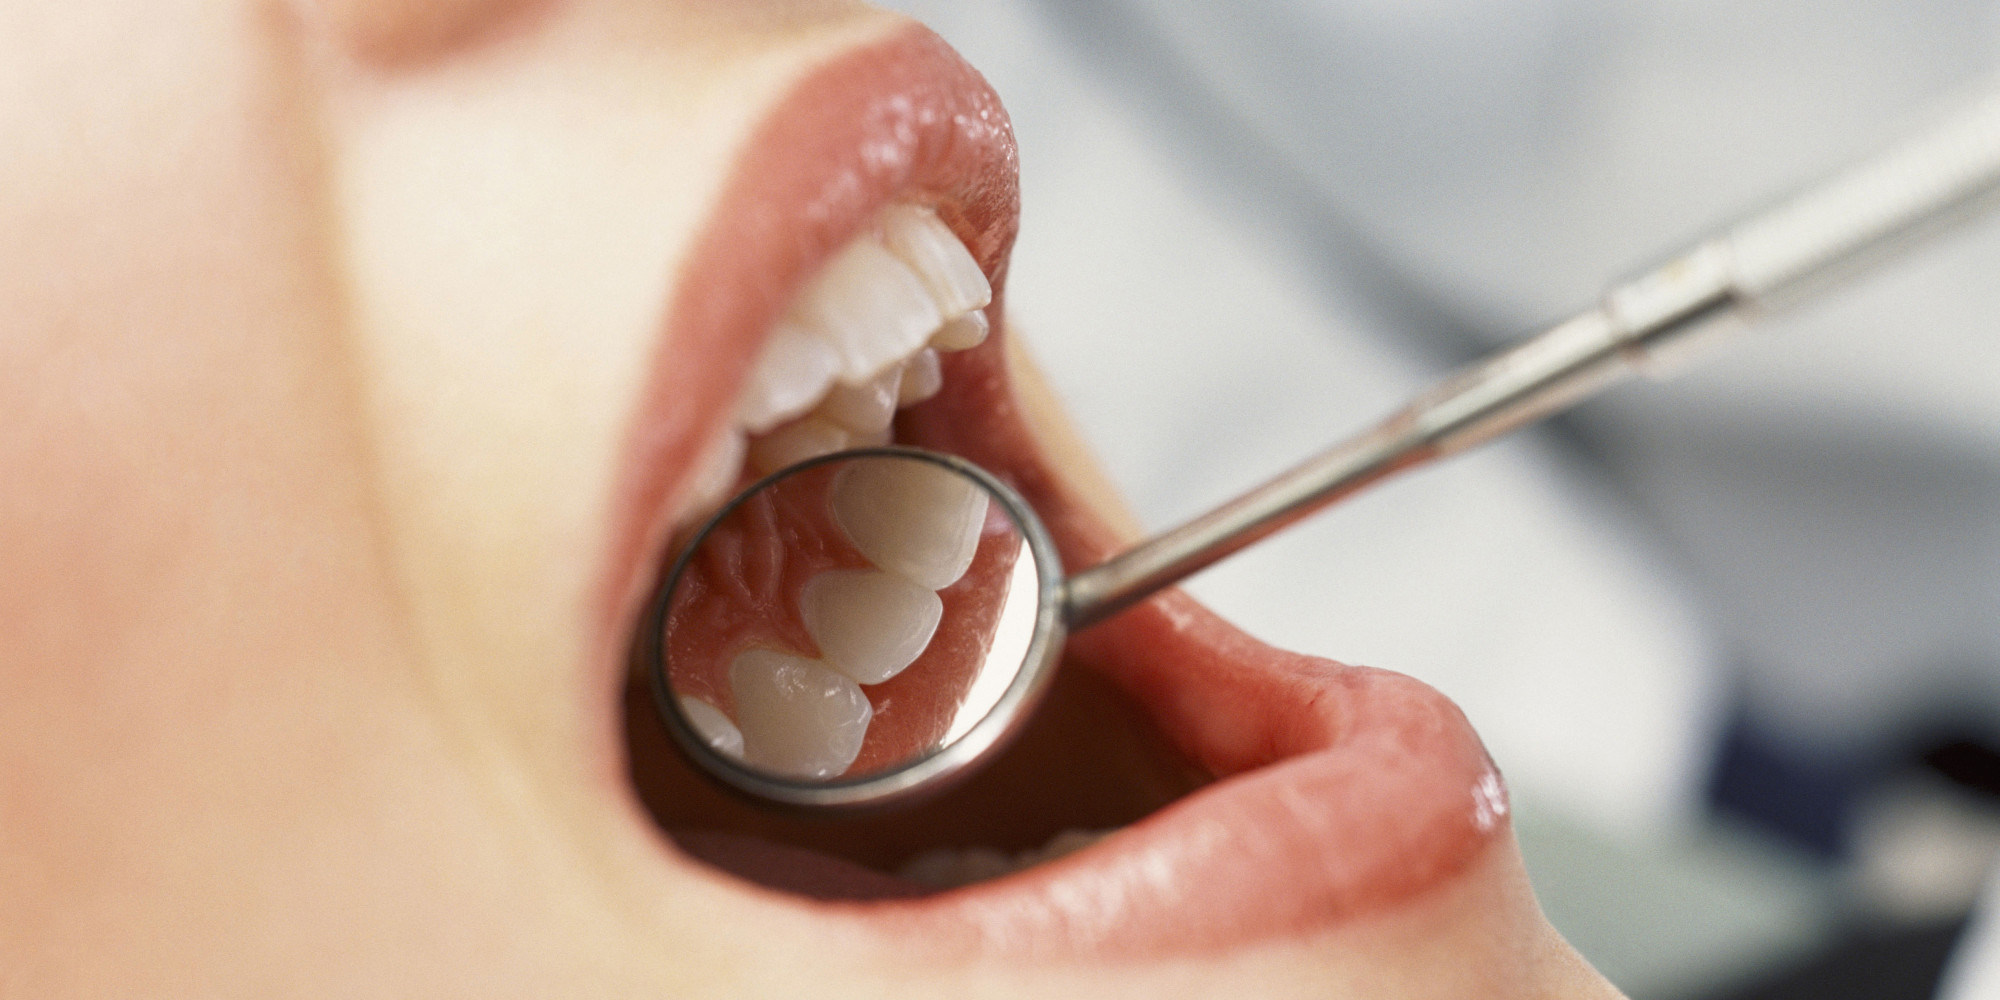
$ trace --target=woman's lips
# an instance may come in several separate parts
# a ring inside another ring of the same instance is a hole
[[[1071,857],[992,883],[922,898],[816,904],[831,918],[856,921],[892,940],[937,952],[1136,957],[1231,947],[1329,926],[1411,897],[1465,869],[1504,830],[1505,800],[1497,774],[1461,713],[1439,694],[1408,678],[1278,651],[1250,639],[1175,592],[1073,638],[1066,668],[1097,671],[1125,691],[1189,760],[1222,780]],[[723,421],[758,344],[797,287],[880,207],[896,197],[933,201],[994,281],[994,335],[984,346],[946,358],[945,392],[899,419],[899,439],[964,455],[1012,481],[1043,516],[1073,569],[1114,552],[1119,540],[1048,451],[1015,387],[998,318],[1018,208],[1013,138],[1004,113],[983,80],[928,31],[912,27],[828,64],[802,81],[752,142],[682,282],[630,455],[605,601],[606,663],[622,664],[627,625],[650,586],[674,495]],[[714,857],[740,849],[721,842],[702,852]]]
[[[762,342],[805,281],[883,207],[897,198],[930,202],[973,254],[997,291],[988,316],[997,320],[1007,261],[1020,215],[1015,139],[1007,115],[985,80],[930,31],[912,24],[807,74],[753,135],[675,287],[682,290],[671,303],[623,463],[628,475],[618,490],[601,612],[603,662],[609,675],[618,676],[630,620],[652,583],[653,557],[663,546],[679,499],[706,446],[731,417],[733,398]]]

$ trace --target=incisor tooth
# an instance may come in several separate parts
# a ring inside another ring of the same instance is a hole
[[[728,671],[737,706],[737,722],[744,739],[745,761],[773,773],[802,778],[828,778],[844,773],[857,756],[872,717],[872,707],[855,682],[813,660],[765,649],[750,649],[736,656]]]
[[[898,391],[898,406],[908,406],[932,398],[942,389],[943,379],[940,360],[936,350],[927,348],[915,354],[904,367]]]
[[[893,421],[903,369],[902,365],[893,365],[862,385],[836,385],[816,409],[817,414],[860,434],[870,433],[886,429]]]
[[[899,203],[884,210],[881,217],[884,241],[888,248],[915,270],[933,295],[942,315],[947,317],[984,307],[991,302],[991,288],[977,262],[956,235],[927,207]]]
[[[933,335],[930,342],[936,349],[946,351],[964,350],[977,346],[985,340],[989,332],[989,322],[983,312],[973,311],[956,316],[942,324]]]
[[[679,700],[683,716],[696,733],[709,748],[733,759],[742,760],[744,755],[744,740],[740,731],[718,708],[704,700],[683,696]]]
[[[738,405],[738,420],[750,433],[760,434],[809,410],[841,371],[841,357],[828,342],[810,331],[790,323],[781,323],[763,346]]]
[[[938,594],[900,575],[874,570],[837,570],[818,573],[804,587],[799,598],[802,621],[818,646],[826,665],[862,684],[879,684],[899,674],[925,650],[939,624],[943,606]]]
[[[835,519],[858,550],[879,568],[898,573],[931,590],[940,590],[958,580],[969,566],[976,550],[987,509],[987,496],[977,484],[931,463],[907,459],[876,459],[847,464],[836,476],[830,499]]]
[[[871,238],[858,238],[834,256],[793,307],[793,318],[825,339],[841,358],[840,380],[854,385],[867,379],[923,346],[945,317],[917,274],[908,265]]]
[[[848,449],[853,446],[854,435],[847,429],[813,414],[755,439],[749,446],[749,463],[758,473],[767,474],[814,457]]]

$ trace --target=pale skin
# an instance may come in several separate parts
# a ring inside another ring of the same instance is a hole
[[[618,534],[611,519],[646,378],[710,378],[662,325],[684,262],[752,130],[807,72],[905,27],[896,18],[846,3],[458,1],[408,9],[378,0],[282,3],[22,4],[0,13],[0,353],[0,552],[0,996],[1154,996],[1178,993],[1288,996],[1615,995],[1539,915],[1509,833],[1424,890],[1310,929],[1148,959],[1015,961],[913,955],[897,937],[713,871],[674,850],[633,794],[619,704],[629,593],[604,584]],[[1128,524],[1045,398],[1022,391],[1046,460],[1106,526]],[[671,488],[655,520],[678,513]]]

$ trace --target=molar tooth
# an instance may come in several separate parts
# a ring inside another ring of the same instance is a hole
[[[760,434],[809,410],[841,371],[841,357],[825,339],[793,323],[781,322],[763,346],[738,405],[739,422],[751,433]]]
[[[735,656],[729,671],[747,763],[775,773],[800,778],[831,778],[846,771],[858,754],[872,716],[872,707],[854,680],[826,668],[816,661],[767,649],[749,649]]]
[[[931,463],[907,459],[879,459],[848,464],[835,477],[831,499],[834,518],[859,551],[879,568],[898,573],[931,590],[941,590],[958,580],[968,568],[976,550],[987,509],[987,494],[975,483]]]
[[[825,338],[841,359],[840,380],[856,385],[921,347],[945,318],[925,285],[911,267],[873,239],[862,236],[837,253],[792,308],[793,319]]]
[[[826,665],[862,684],[879,684],[897,675],[910,665],[928,645],[941,619],[942,601],[936,593],[897,574],[873,570],[835,570],[820,573],[807,582],[799,597],[800,614],[807,630],[818,645]]]
[[[749,462],[759,474],[767,474],[814,457],[848,449],[853,446],[854,436],[849,430],[813,414],[757,438],[749,447]]]
[[[930,340],[931,345],[940,351],[956,351],[978,346],[989,334],[989,322],[984,312],[972,311],[951,318],[939,327]]]
[[[927,348],[914,355],[904,368],[898,390],[898,406],[908,406],[931,398],[941,391],[943,380],[939,356],[935,349]]]
[[[991,287],[977,262],[956,235],[927,207],[905,204],[888,206],[881,214],[884,242],[890,250],[905,261],[923,280],[944,316],[951,316],[971,310],[983,309],[991,300]]]
[[[904,366],[893,365],[862,385],[836,385],[815,411],[818,415],[862,435],[887,429],[893,420]]]
[[[742,760],[744,756],[744,739],[738,728],[715,706],[704,700],[683,695],[679,700],[683,716],[696,733],[709,748],[735,760]]]

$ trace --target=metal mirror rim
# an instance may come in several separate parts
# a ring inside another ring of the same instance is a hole
[[[641,618],[632,653],[635,668],[646,673],[658,716],[681,750],[711,778],[759,800],[815,810],[851,809],[892,804],[941,791],[1018,732],[1049,685],[1066,630],[1063,608],[1063,572],[1056,548],[1044,525],[1018,492],[979,466],[956,456],[912,447],[886,446],[839,452],[804,461],[769,474],[744,489],[700,525],[688,546],[673,555],[669,571],[662,574]],[[1038,602],[1032,639],[1017,673],[989,712],[956,741],[909,763],[859,777],[819,781],[783,778],[753,768],[711,750],[684,717],[667,677],[665,631],[671,598],[682,573],[710,531],[750,497],[783,479],[817,466],[871,457],[925,461],[973,480],[1000,504],[1019,530],[1036,565]]]

